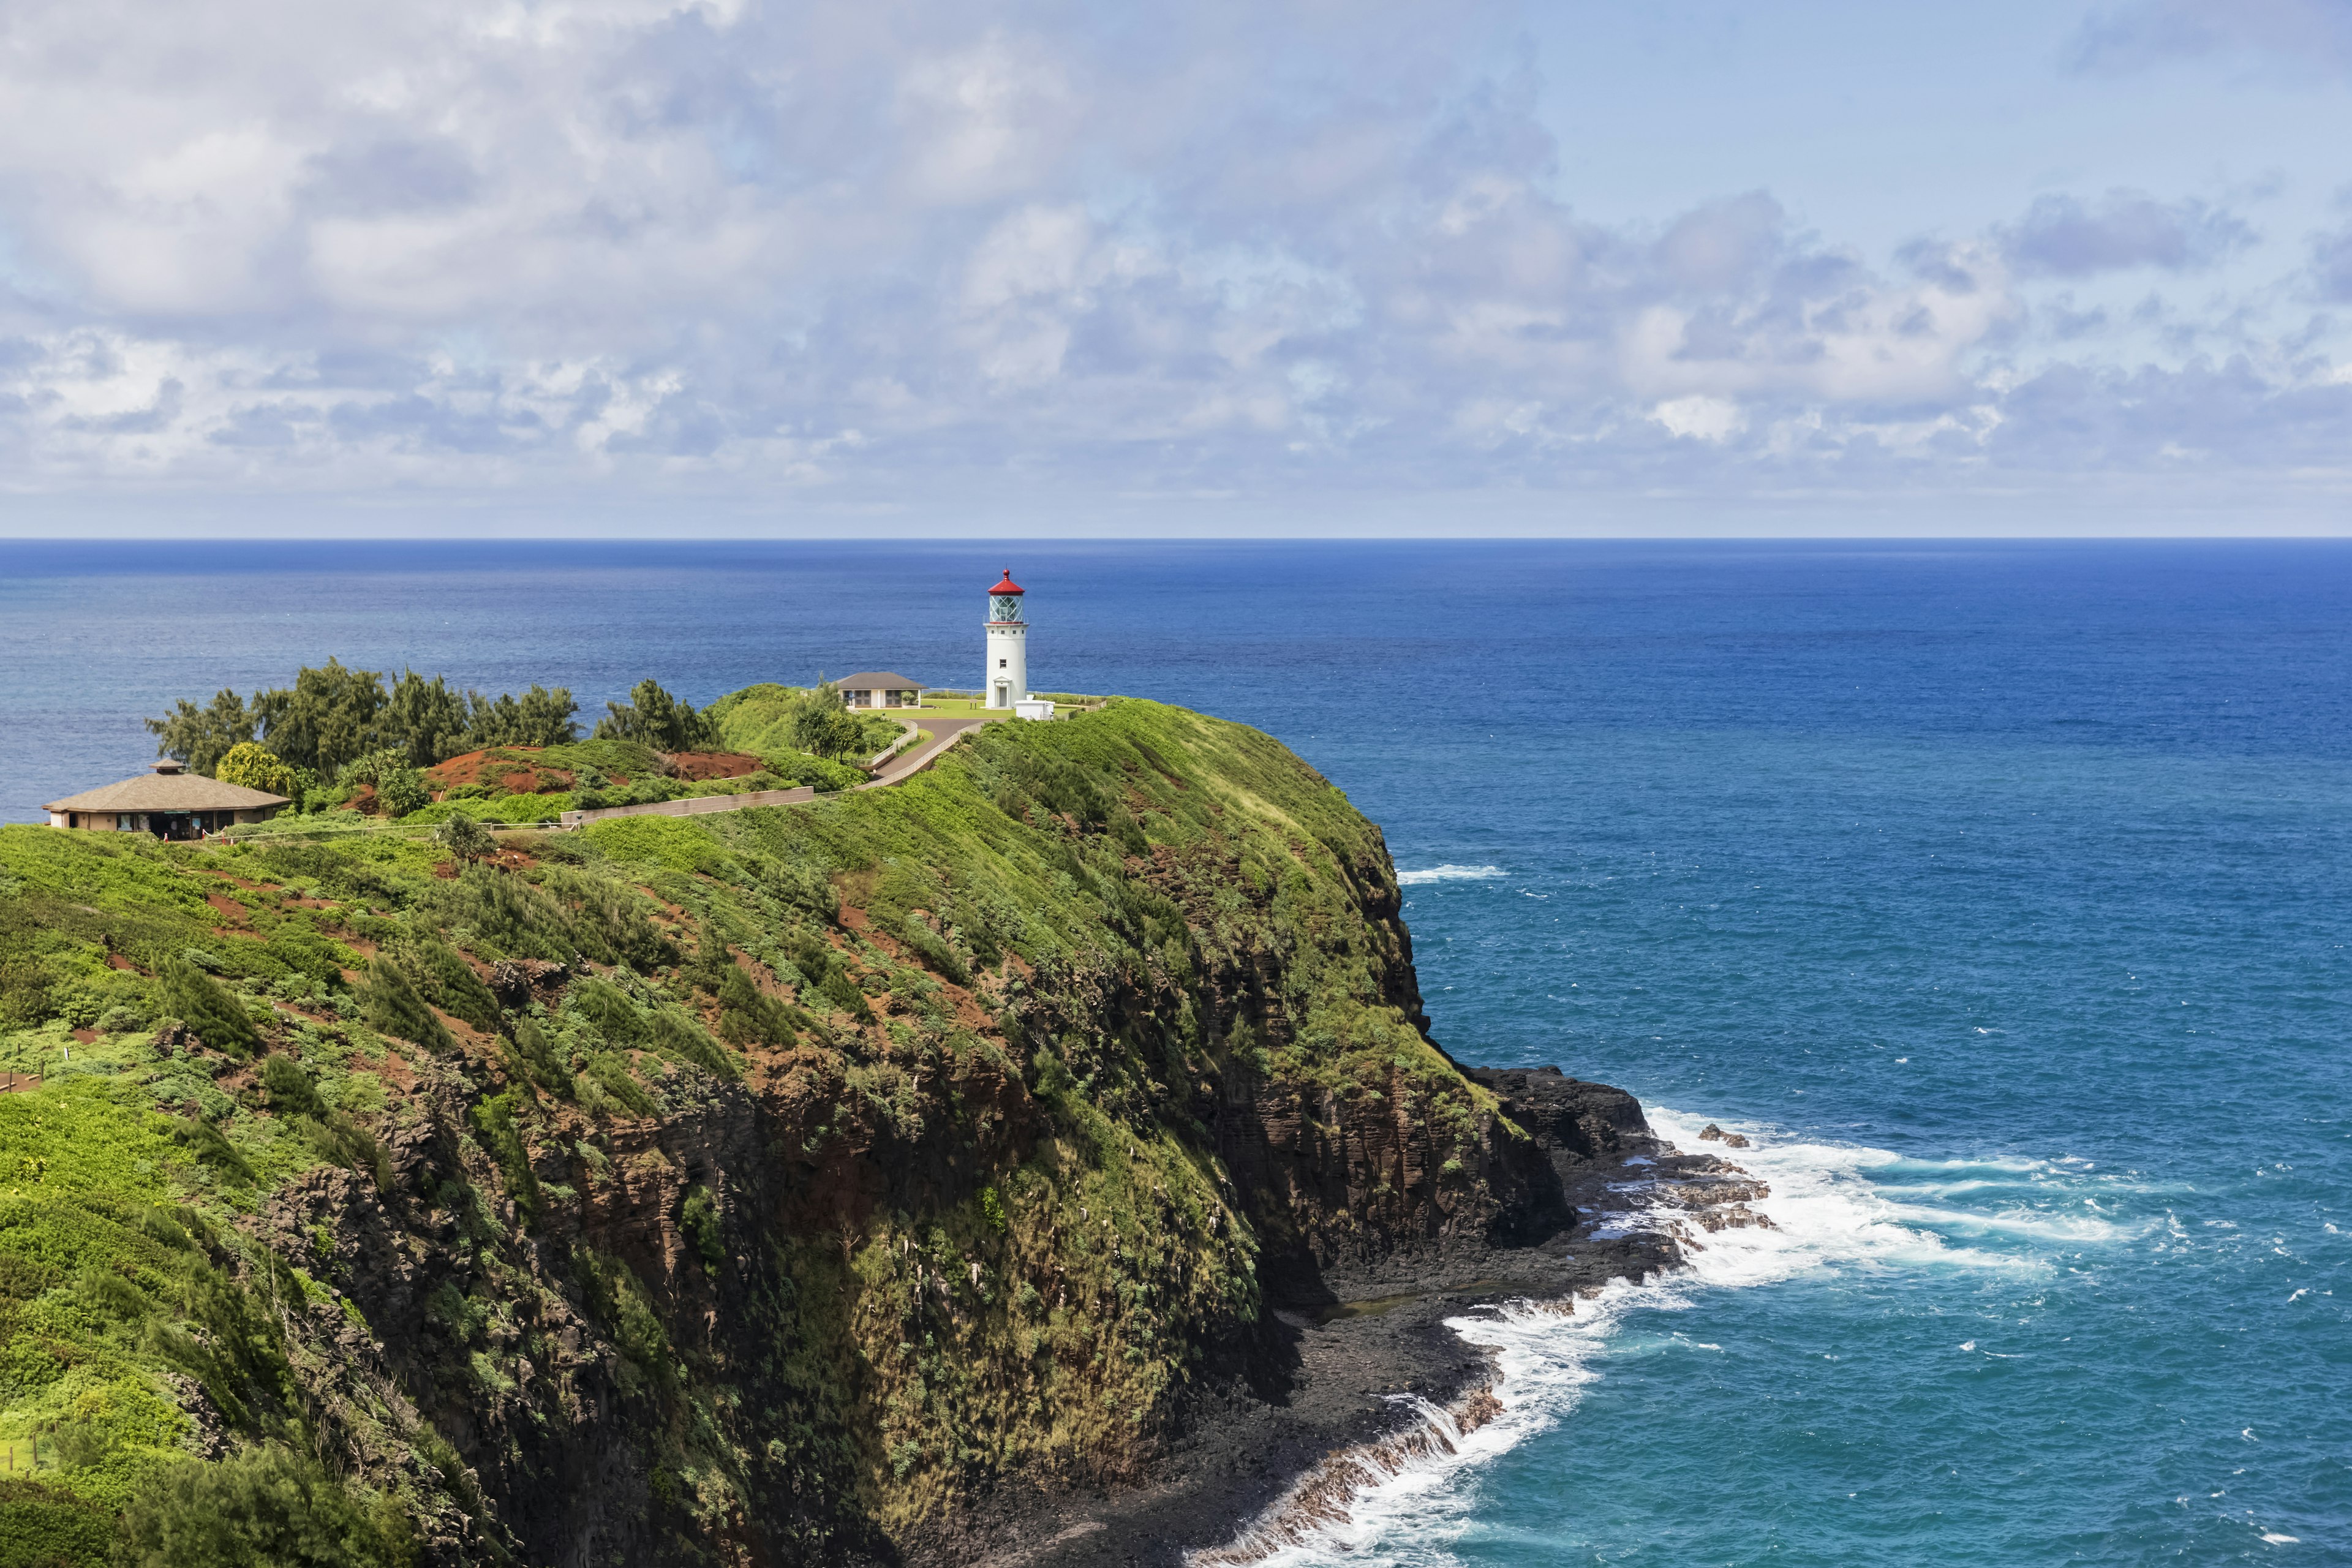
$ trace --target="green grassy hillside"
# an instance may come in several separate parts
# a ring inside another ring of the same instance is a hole
[[[907,785],[780,809],[604,820],[578,834],[509,833],[491,862],[457,866],[424,833],[196,847],[36,827],[0,828],[0,1068],[50,1069],[38,1090],[0,1096],[0,1446],[19,1466],[0,1486],[0,1562],[236,1562],[239,1540],[293,1562],[541,1563],[578,1552],[612,1562],[855,1561],[994,1485],[1100,1482],[1137,1475],[1181,1416],[1187,1386],[1251,1356],[1266,1290],[1324,1264],[1474,1234],[1507,1202],[1524,1141],[1423,1037],[1393,875],[1379,835],[1330,784],[1266,736],[1169,707],[1118,700],[1065,724],[991,726]]]

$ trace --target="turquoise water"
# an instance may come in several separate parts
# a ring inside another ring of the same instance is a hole
[[[598,702],[650,671],[697,700],[751,680],[877,667],[969,685],[986,584],[1009,559],[1030,594],[1036,683],[1160,696],[1259,724],[1296,746],[1387,826],[1437,1034],[1467,1060],[1547,1063],[1632,1088],[1682,1138],[1710,1118],[1752,1135],[1775,1230],[1717,1236],[1687,1275],[1580,1308],[1466,1329],[1500,1348],[1510,1409],[1454,1467],[1408,1477],[1303,1559],[1361,1563],[2352,1563],[2352,550],[2337,545],[1386,545],[930,548],[16,550],[0,594],[0,801],[7,814],[137,768],[148,751],[135,721],[172,696],[277,680],[326,652],[490,687],[562,679]]]

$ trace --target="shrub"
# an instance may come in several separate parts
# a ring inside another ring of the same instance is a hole
[[[310,1074],[289,1056],[273,1053],[263,1060],[262,1080],[270,1109],[282,1114],[320,1117],[326,1112]]]
[[[250,1184],[256,1174],[242,1154],[214,1124],[200,1117],[174,1118],[172,1135],[196,1161],[217,1171],[221,1175],[239,1184]]]
[[[620,1045],[635,1045],[646,1038],[646,1024],[635,1006],[625,994],[604,981],[590,977],[574,983],[568,997],[572,1007],[592,1023],[606,1039]]]
[[[569,963],[583,952],[572,912],[546,891],[528,881],[477,865],[468,867],[456,882],[434,882],[425,899],[433,920],[440,929],[462,928],[472,931],[477,950],[488,949],[488,957],[509,956]],[[608,961],[612,954],[599,943],[586,955]]]
[[[832,949],[813,936],[804,936],[796,947],[794,963],[807,979],[808,985],[835,1005],[838,1009],[865,1024],[875,1020],[866,998],[850,979]]]
[[[735,1077],[740,1070],[738,1065],[700,1026],[678,1009],[662,1007],[654,1014],[650,1037],[651,1047],[661,1054],[693,1063],[723,1077]]]
[[[12,1029],[37,1023],[49,1016],[53,1007],[50,979],[39,958],[31,953],[0,951],[0,1029]]]
[[[347,794],[363,784],[373,785],[378,805],[387,816],[399,817],[424,807],[430,798],[421,773],[410,764],[407,752],[398,746],[377,750],[356,758],[341,768],[337,783]]]
[[[652,1297],[625,1262],[581,1245],[574,1249],[573,1265],[593,1314],[606,1326],[616,1347],[637,1367],[665,1384],[675,1375],[676,1366],[665,1329],[653,1308]]]
[[[377,796],[386,816],[395,818],[404,816],[428,804],[430,797],[420,773],[413,767],[389,772],[376,781]]]
[[[606,1051],[592,1054],[586,1064],[585,1076],[594,1085],[633,1115],[649,1117],[658,1113],[656,1104],[632,1075],[627,1059],[616,1052]]]
[[[968,969],[946,941],[921,920],[910,914],[902,923],[901,933],[908,945],[929,968],[958,985],[970,985],[971,977]]]
[[[478,1103],[468,1114],[478,1138],[498,1164],[504,1178],[508,1193],[526,1224],[536,1218],[541,1205],[541,1192],[531,1169],[527,1148],[514,1121],[514,1111],[521,1097],[520,1091],[513,1089]]]
[[[259,1045],[259,1035],[238,997],[184,959],[167,959],[161,967],[165,1012],[178,1016],[209,1047],[237,1058],[248,1055]]]
[[[182,1463],[165,1468],[124,1512],[116,1561],[123,1568],[249,1568],[298,1563],[309,1568],[410,1568],[416,1552],[408,1517],[391,1498],[358,1492],[303,1457],[275,1442],[215,1464]]]
[[[0,1480],[0,1565],[10,1568],[34,1568],[106,1562],[116,1537],[115,1521],[108,1509],[67,1491],[29,1479],[11,1477]]]
[[[295,770],[266,747],[249,741],[234,745],[221,759],[214,775],[221,782],[292,798],[299,790]]]
[[[432,936],[415,934],[402,945],[400,958],[430,1004],[487,1032],[497,1029],[500,1017],[500,1007],[495,995],[461,955]]]
[[[509,1065],[516,1075],[543,1089],[567,1099],[572,1095],[571,1076],[560,1067],[545,1037],[534,1020],[525,1016],[517,1021],[508,1042]]]
[[[296,1122],[304,1141],[320,1158],[337,1165],[372,1173],[381,1190],[389,1184],[390,1174],[376,1141],[342,1111],[329,1108],[320,1098],[308,1071],[288,1056],[273,1054],[263,1062],[262,1079],[271,1110]]]
[[[390,957],[380,952],[371,963],[364,1006],[366,1021],[379,1032],[410,1041],[431,1051],[445,1052],[455,1049],[455,1040],[425,1002],[413,979]]]
[[[725,1262],[725,1252],[715,1200],[706,1187],[697,1184],[689,1189],[681,1210],[680,1228],[708,1272],[716,1275]]]
[[[76,974],[55,988],[48,1000],[55,1014],[77,1027],[96,1026],[109,1032],[142,1026],[153,1017],[160,989],[156,983],[133,972],[109,969]],[[103,1021],[110,1017],[118,1021],[112,1025]]]
[[[791,1005],[760,991],[742,969],[730,963],[725,968],[715,989],[721,1008],[720,1035],[731,1044],[743,1047],[758,1044],[786,1047],[794,1044],[796,1030],[810,1027],[810,1021]]]

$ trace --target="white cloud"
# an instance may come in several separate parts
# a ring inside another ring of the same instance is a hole
[[[920,199],[954,204],[979,203],[1031,187],[1051,165],[1078,122],[1071,91],[1047,46],[1032,40],[1017,45],[1000,31],[992,31],[975,46],[953,55],[919,60],[904,72],[899,83],[901,120],[913,141],[908,183]]]
[[[2234,249],[2243,226],[2189,195],[2053,196],[1985,235],[1921,243],[1889,268],[1801,226],[1769,192],[1744,191],[1634,226],[1580,216],[1527,77],[1486,70],[1519,20],[1507,6],[1230,3],[1150,11],[649,0],[294,9],[229,0],[195,10],[142,0],[20,0],[0,73],[0,433],[14,487],[75,495],[126,482],[198,492],[590,486],[603,498],[833,486],[869,506],[999,484],[1049,497],[1653,486],[1661,474],[1727,495],[1804,476],[1867,488],[1899,457],[1909,474],[2000,467],[2156,472],[2168,446],[2246,472],[2336,463],[2347,432],[2343,348],[2324,325],[2270,332],[2227,300],[2205,312],[2167,302],[2138,361],[2074,322],[2126,319],[2128,303],[2035,296],[2035,277],[2189,268]],[[2283,298],[2342,297],[2339,236],[2326,236]]]
[[[1728,400],[1702,395],[1696,395],[1662,402],[1651,410],[1650,416],[1675,436],[1720,443],[1746,429],[1746,417],[1738,405]]]

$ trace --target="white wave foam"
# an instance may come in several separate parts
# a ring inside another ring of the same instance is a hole
[[[1306,1483],[1321,1493],[1315,1518],[1302,1520],[1298,1509],[1278,1506],[1224,1547],[1192,1555],[1193,1564],[1250,1563],[1255,1568],[1359,1568],[1447,1559],[1443,1544],[1461,1530],[1474,1500],[1454,1482],[1465,1470],[1479,1467],[1555,1425],[1576,1406],[1581,1388],[1598,1376],[1585,1364],[1599,1353],[1626,1311],[1639,1306],[1670,1309],[1685,1304],[1673,1289],[1654,1284],[1635,1288],[1621,1280],[1575,1302],[1571,1311],[1522,1301],[1505,1303],[1486,1314],[1448,1320],[1448,1326],[1467,1342],[1492,1351],[1498,1376],[1492,1391],[1502,1410],[1465,1435],[1446,1415],[1419,1401],[1427,1427],[1447,1441],[1415,1443],[1411,1459],[1394,1469],[1354,1462],[1361,1480],[1348,1496],[1331,1497],[1328,1473]]]
[[[1948,1230],[2009,1236],[2062,1243],[2110,1242],[2137,1232],[2099,1218],[2010,1209],[1994,1214],[1981,1214],[1916,1205],[1892,1204],[1890,1212],[1905,1221]]]
[[[2053,1172],[2048,1163],[2005,1160],[1925,1162],[1867,1146],[1780,1141],[1769,1128],[1717,1118],[1719,1126],[1748,1136],[1749,1146],[1724,1152],[1770,1188],[1770,1196],[1752,1205],[1773,1223],[1706,1233],[1686,1249],[1685,1267],[1638,1287],[1617,1280],[1564,1314],[1556,1306],[1520,1302],[1448,1322],[1462,1338],[1494,1353],[1500,1414],[1465,1436],[1434,1412],[1431,1426],[1448,1442],[1422,1442],[1392,1473],[1378,1466],[1324,1489],[1319,1516],[1309,1529],[1249,1535],[1201,1560],[1259,1563],[1270,1568],[1356,1568],[1453,1562],[1448,1547],[1469,1525],[1477,1497],[1459,1478],[1566,1418],[1600,1372],[1593,1363],[1631,1312],[1691,1309],[1710,1290],[1764,1285],[1822,1269],[2042,1268],[2038,1258],[1956,1243],[1944,1230],[1976,1239],[2011,1237],[2074,1247],[2121,1238],[2126,1227],[2080,1214],[2049,1215],[2008,1206],[1995,1215],[1923,1206],[1904,1200],[1930,1193],[1948,1197],[1979,1185],[2016,1190],[2015,1177]],[[1685,1152],[1716,1149],[1697,1135],[1707,1121],[1661,1106],[1643,1106],[1655,1131]],[[1685,1212],[1660,1204],[1624,1217],[1625,1229],[1688,1218]],[[1931,1173],[1946,1178],[1940,1191],[1906,1186],[1902,1176]],[[1969,1174],[2008,1176],[2011,1181],[1950,1181]]]
[[[1492,865],[1474,867],[1447,864],[1434,868],[1398,872],[1397,879],[1402,886],[1414,886],[1453,880],[1490,879],[1502,878],[1505,874],[1502,868]]]

